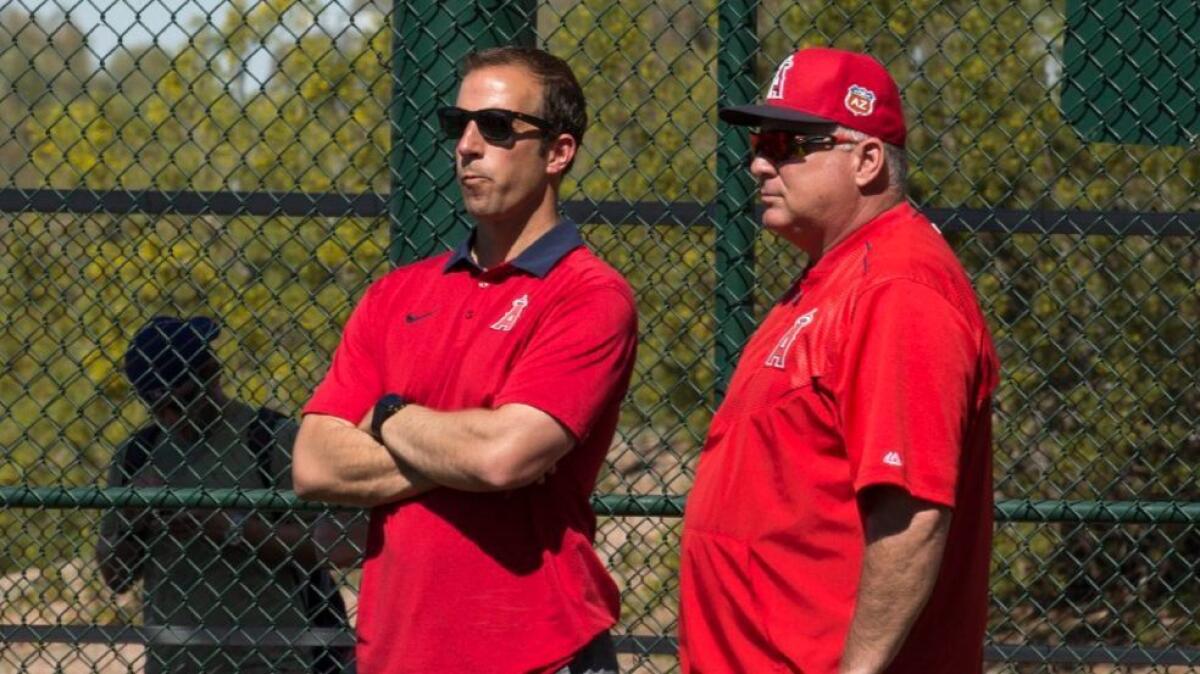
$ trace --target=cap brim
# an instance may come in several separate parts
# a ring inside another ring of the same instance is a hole
[[[718,116],[724,122],[732,125],[747,126],[759,126],[765,121],[776,121],[788,123],[807,124],[837,124],[834,121],[804,112],[779,106],[763,105],[743,105],[718,109]]]

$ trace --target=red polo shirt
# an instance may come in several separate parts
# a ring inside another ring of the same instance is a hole
[[[872,485],[895,485],[924,500],[954,508],[943,562],[932,595],[888,673],[965,674],[981,671],[992,529],[991,396],[998,379],[997,358],[969,279],[935,227],[905,203],[857,229],[820,259],[771,311],[743,351],[726,398],[712,422],[686,509],[681,566],[681,651],[685,673],[780,672],[836,673],[854,610],[865,543],[857,495]]]
[[[569,429],[579,442],[544,483],[500,493],[471,493],[441,487],[416,498],[373,509],[358,608],[357,655],[359,674],[486,672],[515,673],[556,671],[593,637],[613,625],[619,613],[618,590],[592,548],[596,522],[589,498],[617,425],[619,407],[628,385],[636,348],[636,310],[627,281],[587,249],[573,224],[562,222],[510,263],[485,271],[473,265],[466,242],[457,250],[395,270],[373,284],[350,316],[328,373],[303,412],[332,415],[357,423],[385,392],[395,392],[433,410],[492,409],[511,402],[531,405],[551,415]]]

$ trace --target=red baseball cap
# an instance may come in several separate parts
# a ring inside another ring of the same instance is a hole
[[[905,146],[906,128],[898,86],[880,62],[864,54],[829,48],[805,48],[793,53],[778,66],[763,104],[726,107],[719,110],[720,119],[732,125],[759,126],[766,120],[811,124],[836,124],[868,134],[900,147]]]

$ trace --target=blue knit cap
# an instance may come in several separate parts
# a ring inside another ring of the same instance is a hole
[[[125,356],[125,373],[140,398],[149,403],[155,403],[173,388],[185,382],[189,374],[195,371],[196,367],[210,358],[209,343],[220,333],[220,328],[212,319],[205,317],[196,317],[185,320],[173,317],[158,316],[151,319],[147,325],[137,332]]]

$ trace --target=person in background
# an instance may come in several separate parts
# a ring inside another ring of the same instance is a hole
[[[102,517],[97,552],[100,574],[114,593],[126,592],[140,578],[143,582],[144,623],[148,626],[175,628],[193,636],[220,635],[246,627],[292,628],[295,634],[310,626],[334,627],[346,621],[345,608],[305,521],[296,518],[273,520],[257,512],[210,510],[160,511],[131,508],[106,512]],[[109,486],[200,488],[290,489],[289,454],[298,426],[284,415],[230,398],[222,387],[221,366],[210,346],[220,331],[213,319],[158,316],[137,332],[124,359],[124,371],[137,395],[150,411],[151,423],[135,432],[118,450],[109,471]],[[353,655],[344,649],[209,645],[181,646],[150,643],[147,649],[147,674],[283,672],[337,674],[348,672]]]

